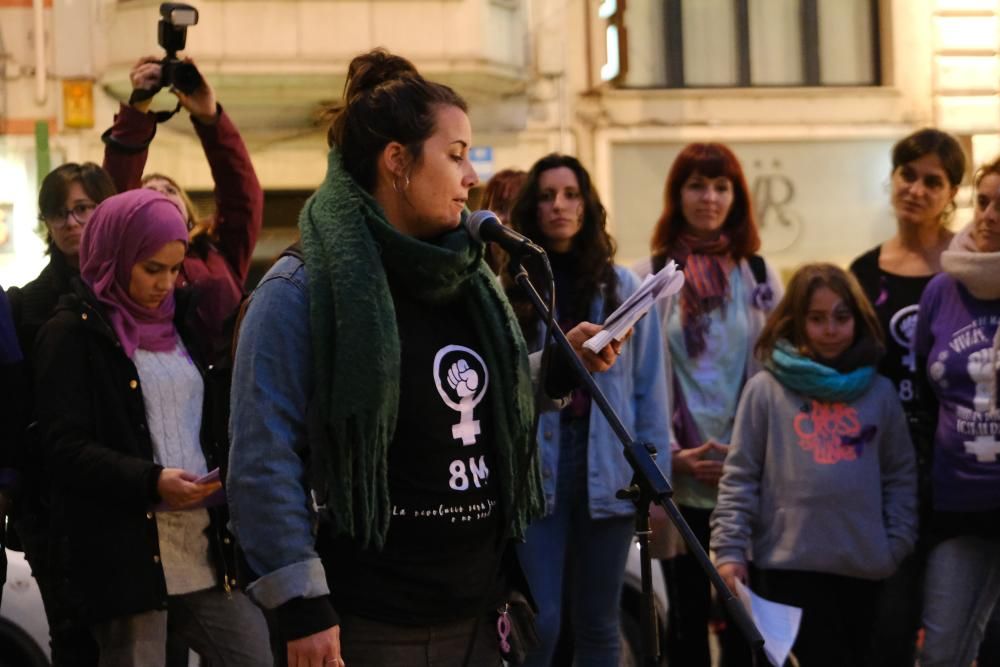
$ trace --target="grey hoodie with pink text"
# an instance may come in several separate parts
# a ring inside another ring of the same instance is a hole
[[[747,384],[738,407],[734,433],[719,487],[718,502],[712,517],[711,547],[716,553],[717,564],[752,561],[757,568],[810,571],[874,580],[888,577],[914,546],[917,533],[916,460],[901,405],[889,379],[876,375],[865,394],[850,403],[831,403],[811,399],[786,388],[769,371],[756,374]]]

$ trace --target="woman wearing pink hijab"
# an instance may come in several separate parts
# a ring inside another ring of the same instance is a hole
[[[100,649],[100,666],[164,664],[167,625],[213,665],[271,665],[265,621],[259,611],[234,586],[231,536],[225,531],[226,513],[217,475],[210,474],[225,457],[209,434],[212,392],[186,332],[184,300],[173,289],[187,246],[188,231],[179,209],[163,195],[142,188],[111,197],[98,206],[84,233],[80,248],[80,278],[41,331],[36,344],[35,375],[38,419],[51,489],[54,558],[61,559],[71,598],[77,601],[81,619],[89,624]]]

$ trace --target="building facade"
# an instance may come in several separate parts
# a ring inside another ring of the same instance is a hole
[[[549,151],[575,152],[591,170],[609,211],[622,262],[641,258],[662,204],[663,185],[672,159],[687,142],[712,140],[728,142],[741,158],[753,192],[766,255],[784,270],[817,258],[843,263],[893,232],[888,190],[891,143],[914,129],[931,124],[956,134],[977,164],[1000,153],[999,0],[202,0],[198,25],[189,29],[187,50],[243,133],[268,197],[269,212],[259,254],[266,261],[293,233],[295,203],[323,178],[326,147],[320,109],[338,101],[349,59],[372,46],[384,46],[413,60],[426,76],[452,85],[469,100],[474,133],[476,166],[483,177],[506,166],[524,168]],[[0,0],[0,284],[20,284],[32,278],[44,262],[42,244],[36,235],[38,170],[67,161],[101,160],[101,137],[120,101],[130,94],[128,71],[140,56],[163,52],[157,45],[158,2],[147,0]],[[173,176],[193,193],[212,191],[211,175],[187,119],[181,114],[159,128],[147,168]],[[968,220],[969,193],[963,192],[955,225]],[[169,109],[171,96],[162,92],[156,104]]]

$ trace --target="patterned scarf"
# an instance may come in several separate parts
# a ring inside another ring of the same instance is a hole
[[[681,293],[682,324],[687,352],[695,359],[706,350],[706,338],[710,323],[708,313],[721,307],[726,301],[729,291],[726,259],[730,250],[730,242],[727,235],[721,232],[710,237],[698,237],[686,233],[679,237],[672,257],[683,268],[685,283]]]

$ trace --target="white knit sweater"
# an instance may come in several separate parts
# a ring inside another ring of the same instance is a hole
[[[155,461],[166,468],[181,468],[200,477],[207,472],[207,465],[200,443],[204,388],[202,377],[179,340],[177,345],[172,351],[158,352],[137,349],[133,359],[141,382],[148,426],[153,446]],[[206,509],[156,513],[161,562],[169,595],[178,595],[206,589],[216,585],[216,576],[209,558],[208,532],[210,520]]]

